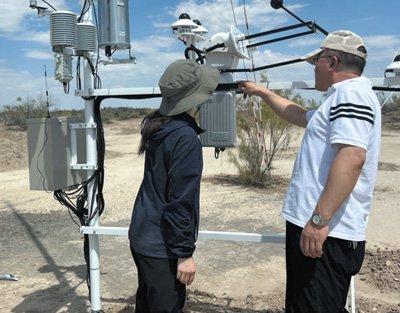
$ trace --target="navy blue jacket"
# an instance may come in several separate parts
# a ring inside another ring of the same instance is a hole
[[[149,146],[145,152],[145,166],[143,180],[134,205],[129,234],[130,244],[135,251],[145,256],[159,258],[182,258],[189,257],[193,254],[197,237],[199,221],[199,201],[200,183],[203,165],[202,156],[202,148],[198,136],[202,131],[197,125],[194,119],[188,114],[185,113],[172,117],[170,121],[162,125],[160,130],[150,135]]]

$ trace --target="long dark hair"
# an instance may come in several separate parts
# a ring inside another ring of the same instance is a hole
[[[141,155],[145,152],[146,148],[148,148],[149,144],[149,139],[151,135],[160,129],[161,125],[171,120],[171,117],[161,115],[161,113],[157,110],[149,114],[142,120],[141,125],[141,136],[142,134],[141,140],[138,151],[138,154]]]

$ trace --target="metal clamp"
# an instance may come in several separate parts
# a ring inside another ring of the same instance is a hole
[[[71,164],[70,167],[73,170],[96,170],[98,169],[98,165],[92,164]]]
[[[78,129],[90,129],[97,128],[97,124],[95,123],[72,123],[70,124],[69,125],[69,129],[73,130]]]

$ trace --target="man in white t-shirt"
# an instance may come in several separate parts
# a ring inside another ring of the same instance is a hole
[[[286,313],[346,313],[345,305],[351,277],[358,273],[364,258],[366,229],[372,202],[373,189],[377,172],[380,143],[381,119],[380,105],[369,80],[361,76],[366,62],[367,54],[362,38],[352,32],[343,30],[330,33],[322,43],[321,48],[306,56],[304,59],[315,66],[315,88],[326,93],[326,100],[315,110],[307,110],[265,88],[250,82],[241,83],[241,88],[247,94],[260,96],[278,115],[296,125],[307,128],[295,163],[289,188],[284,202],[283,215],[286,221],[286,266],[287,272]]]

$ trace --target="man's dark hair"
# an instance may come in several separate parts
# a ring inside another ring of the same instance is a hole
[[[334,50],[339,60],[340,64],[342,70],[350,70],[355,72],[359,74],[360,75],[362,74],[366,63],[366,60],[358,56],[348,53]],[[367,53],[366,48],[362,46],[358,48],[358,51],[363,53]]]

